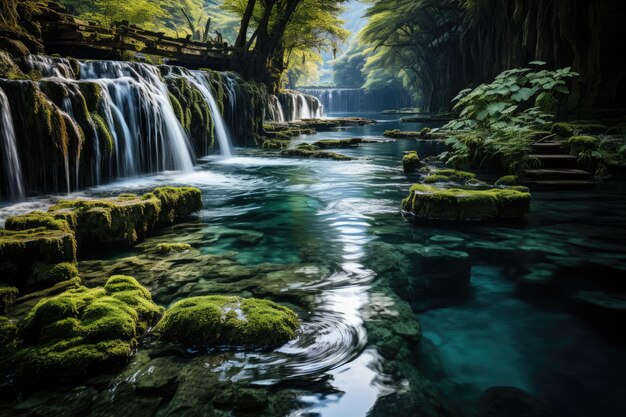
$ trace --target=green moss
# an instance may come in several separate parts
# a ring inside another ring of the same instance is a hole
[[[15,341],[17,334],[17,327],[11,320],[4,316],[0,316],[0,352],[5,349],[11,344]],[[3,358],[0,358],[0,365],[1,363]]]
[[[76,243],[73,233],[60,230],[51,230],[44,227],[39,227],[34,229],[20,230],[0,230],[0,274],[6,282],[20,287],[25,284],[27,280],[31,275],[34,263],[39,262],[54,264],[62,262],[76,262]]]
[[[103,98],[103,93],[101,85],[95,82],[79,82],[79,88],[85,101],[88,111],[92,113],[96,113],[100,110],[100,106]]]
[[[170,102],[178,120],[180,121],[181,125],[185,126],[185,116],[180,102],[173,94],[169,93],[169,98]]]
[[[303,143],[301,144],[300,144],[296,147],[299,149],[310,151],[319,151],[320,149],[319,147],[312,144]]]
[[[421,166],[421,162],[419,157],[416,151],[411,151],[404,155],[402,162],[404,173],[409,173],[416,172],[419,167]]]
[[[508,175],[502,177],[498,179],[495,183],[496,186],[511,186],[518,185],[519,183],[519,177],[515,175]]]
[[[69,225],[65,220],[56,218],[48,213],[39,211],[35,211],[24,215],[14,216],[7,218],[5,225],[6,230],[23,231],[29,229],[33,229],[42,227],[49,230],[58,230],[68,232],[72,231]]]
[[[606,125],[592,121],[573,121],[571,122],[562,122],[554,123],[551,129],[552,133],[556,134],[564,138],[569,138],[572,136],[584,134],[599,134],[604,133],[607,129]]]
[[[297,316],[294,312],[287,308],[266,300],[219,296],[202,296],[189,298],[178,302],[168,309],[155,330],[165,340],[181,343],[188,346],[210,346],[221,345],[255,347],[274,347],[282,345],[296,336],[295,330],[300,326]]]
[[[528,211],[531,197],[529,193],[508,189],[472,190],[468,190],[455,188],[443,189],[427,185],[418,184],[411,187],[409,196],[401,202],[403,209],[412,212],[419,220],[478,220],[482,221],[493,219],[522,218]]]
[[[413,139],[422,137],[422,132],[410,131],[402,131],[399,129],[395,129],[391,130],[386,130],[382,135],[389,138],[402,139]],[[426,134],[430,131],[423,133]]]
[[[462,171],[451,169],[440,169],[431,171],[431,175],[426,176],[424,179],[424,183],[430,184],[440,182],[450,182],[465,183],[470,180],[475,179],[476,175],[470,172]]]
[[[272,139],[267,139],[263,141],[262,146],[263,149],[285,149],[289,146],[290,142],[290,141],[286,140]]]
[[[19,290],[14,287],[5,285],[0,283],[0,314],[5,313],[11,305],[13,305],[19,294]]]
[[[83,287],[67,291],[57,296],[40,301],[27,315],[19,326],[19,332],[24,341],[16,353],[15,362],[20,376],[25,379],[35,377],[68,378],[85,375],[99,371],[109,371],[109,367],[123,364],[130,358],[137,343],[137,338],[151,326],[155,324],[162,314],[162,309],[152,302],[149,292],[131,277],[115,276],[110,278],[104,288],[94,288],[90,289]]]
[[[563,143],[564,147],[573,155],[578,155],[582,153],[592,152],[598,149],[600,143],[600,139],[596,137],[592,136],[572,136]]]
[[[91,117],[95,125],[96,132],[99,140],[100,151],[102,155],[111,155],[113,151],[114,146],[114,142],[112,134],[103,118],[96,113],[92,113]]]
[[[66,262],[55,264],[47,264],[38,262],[33,264],[33,270],[30,277],[27,282],[27,286],[32,287],[49,287],[60,282],[71,280],[79,277],[78,269],[75,264]]]
[[[315,146],[323,149],[330,148],[346,148],[357,147],[363,142],[363,138],[351,138],[349,139],[338,139],[336,140],[332,139],[320,140],[312,144]]]
[[[160,253],[165,254],[179,252],[184,252],[192,249],[191,245],[184,243],[161,243],[156,246],[156,251]]]
[[[298,149],[289,149],[281,151],[281,155],[285,157],[289,157],[313,159],[321,159],[344,160],[354,160],[355,158],[340,154],[332,152],[310,150],[297,148]]]
[[[161,187],[156,189],[151,193],[159,199],[161,204],[159,216],[159,223],[166,224],[172,223],[177,220],[182,219],[198,211],[202,208],[202,197],[201,192],[198,188],[192,187]]]
[[[200,210],[202,203],[200,190],[193,187],[160,187],[140,197],[126,194],[112,199],[78,200],[62,200],[48,210],[53,217],[70,216],[68,212],[72,213],[75,218],[75,231],[80,244],[107,243],[119,243],[134,244],[155,228],[159,224],[169,224]]]

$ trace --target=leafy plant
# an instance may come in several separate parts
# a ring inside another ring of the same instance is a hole
[[[483,84],[474,89],[466,89],[460,92],[454,100],[455,104],[454,109],[459,112],[459,117],[447,124],[444,128],[464,132],[448,139],[449,151],[440,156],[445,161],[456,166],[471,163],[481,165],[494,159],[501,163],[508,171],[514,172],[524,167],[535,164],[527,157],[534,142],[542,137],[543,131],[547,135],[555,115],[559,99],[568,94],[567,80],[578,75],[568,67],[551,71],[543,69],[518,68],[505,71],[499,75],[489,84]],[[544,66],[545,62],[535,61],[529,64],[536,67]]]
[[[452,100],[456,103],[453,109],[460,112],[459,118],[450,122],[446,127],[450,129],[480,128],[493,129],[505,128],[511,124],[519,124],[525,126],[529,124],[542,125],[552,118],[556,110],[556,105],[560,96],[570,94],[565,80],[579,75],[569,67],[553,71],[545,70],[534,71],[530,68],[518,68],[505,71],[497,76],[491,84],[483,84],[474,89],[464,89]],[[534,61],[529,64],[539,67],[546,64],[540,61]]]

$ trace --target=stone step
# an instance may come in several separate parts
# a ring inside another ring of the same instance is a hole
[[[562,154],[563,151],[560,142],[539,142],[532,145],[532,149],[535,154],[548,155]]]
[[[573,156],[564,154],[552,155],[531,154],[527,155],[527,159],[533,160],[537,160],[539,163],[539,167],[545,169],[558,169],[575,168],[577,164],[577,158]]]
[[[528,181],[537,180],[587,180],[591,179],[591,173],[578,169],[528,169],[521,172],[522,180],[530,180]]]
[[[590,189],[595,187],[595,182],[590,180],[534,180],[530,181],[522,181],[521,183],[526,186],[534,190],[579,190]]]

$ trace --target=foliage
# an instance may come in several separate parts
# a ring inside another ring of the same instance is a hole
[[[450,150],[439,156],[453,166],[462,166],[471,163],[482,165],[493,160],[498,161],[507,171],[514,172],[526,165],[532,165],[533,161],[526,157],[530,152],[532,144],[545,132],[549,130],[560,99],[568,95],[567,80],[578,75],[569,68],[558,69],[554,71],[542,69],[518,68],[505,71],[496,77],[492,83],[461,91],[455,99],[454,109],[459,112],[459,118],[448,123],[444,128],[460,132],[446,140]],[[537,68],[543,66],[544,62],[531,62]]]
[[[446,128],[455,129],[476,128],[503,129],[512,124],[526,126],[530,125],[543,126],[553,117],[556,110],[555,106],[560,95],[569,95],[566,80],[578,75],[568,67],[554,71],[544,70],[534,71],[530,68],[516,68],[502,72],[491,84],[483,84],[476,88],[463,90],[452,100],[456,103],[453,109],[460,112],[459,118],[448,124]],[[546,63],[537,61],[530,64],[542,67]],[[535,104],[528,109],[530,100]]]

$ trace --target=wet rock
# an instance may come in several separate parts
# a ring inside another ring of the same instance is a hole
[[[244,299],[236,297],[214,296],[205,296],[188,298],[178,302],[169,308],[155,330],[164,340],[181,343],[187,346],[217,346],[221,345],[255,347],[273,347],[282,345],[296,336],[295,330],[300,326],[296,313],[287,308],[267,300],[251,299]]]
[[[405,173],[411,173],[416,172],[421,165],[420,159],[416,151],[410,151],[405,154],[402,160],[403,169]]]
[[[363,138],[351,138],[347,139],[327,139],[314,142],[312,145],[320,149],[335,148],[352,148],[357,147],[363,142]]]
[[[220,395],[213,400],[213,403],[216,408],[236,411],[253,412],[258,412],[267,408],[268,402],[268,394],[265,390],[240,387],[235,385],[231,388],[220,393]]]
[[[506,176],[500,177],[494,184],[494,185],[499,186],[510,186],[519,185],[519,177],[515,175],[508,175]]]
[[[431,186],[418,184],[411,187],[410,194],[402,203],[402,208],[414,214],[416,221],[483,221],[499,219],[522,219],[529,210],[531,197],[529,193],[508,189],[476,190],[466,190],[458,188],[452,188],[444,189]]]
[[[451,169],[437,169],[433,170],[430,170],[429,174],[425,177],[423,181],[427,184],[431,184],[441,182],[453,182],[461,184],[465,184],[476,179],[476,175],[474,173],[463,171]]]
[[[89,288],[82,287],[67,291],[55,297],[42,300],[34,307],[20,324],[20,336],[23,340],[17,351],[13,360],[22,384],[35,384],[44,383],[49,380],[61,381],[100,372],[125,363],[130,358],[137,343],[137,338],[158,320],[162,313],[162,309],[152,302],[150,293],[131,277],[115,276],[109,279],[103,288]]]
[[[169,398],[173,395],[177,388],[178,384],[177,366],[171,357],[155,358],[148,363],[147,367],[132,377],[135,381],[134,387],[137,393],[141,395],[150,396],[156,396]]]
[[[193,249],[190,244],[182,243],[161,243],[156,245],[155,249],[158,253],[162,254],[177,253],[188,251]]]
[[[17,335],[17,328],[15,324],[8,318],[0,315],[0,352],[4,350],[8,347],[13,344]],[[0,358],[0,368],[3,361]]]
[[[347,161],[357,159],[348,156],[332,152],[322,151],[309,150],[300,148],[294,149],[287,149],[282,151],[280,156],[294,158],[319,159],[343,160]]]
[[[479,401],[479,410],[477,414],[478,417],[552,417],[553,415],[543,404],[522,390],[514,387],[492,387],[485,392],[481,397]]]

